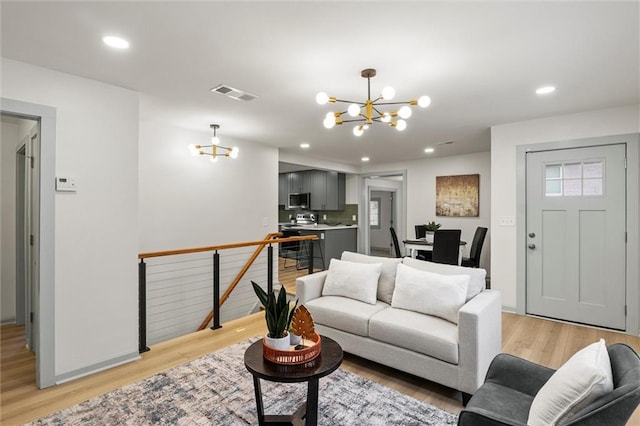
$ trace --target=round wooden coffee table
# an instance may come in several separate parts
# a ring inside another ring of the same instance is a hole
[[[261,339],[253,343],[246,351],[244,356],[245,366],[253,377],[258,419],[260,425],[273,424],[300,424],[303,418],[305,425],[317,425],[318,399],[318,393],[319,379],[335,371],[340,365],[343,359],[343,350],[336,341],[321,335],[321,352],[319,356],[310,362],[294,365],[283,365],[274,363],[264,358]],[[286,383],[307,382],[307,399],[293,415],[265,415],[261,390],[260,379],[276,382]]]

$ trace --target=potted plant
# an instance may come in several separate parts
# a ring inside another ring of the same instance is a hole
[[[251,281],[254,290],[265,310],[265,316],[268,332],[265,338],[266,345],[279,350],[288,350],[290,344],[288,331],[293,317],[293,314],[297,305],[297,299],[293,307],[287,302],[286,289],[282,286],[277,296],[274,291],[268,294],[255,282]]]
[[[431,243],[433,243],[433,238],[434,232],[440,228],[441,224],[434,222],[436,221],[432,221],[425,224],[426,233],[425,234],[425,238],[426,242]]]

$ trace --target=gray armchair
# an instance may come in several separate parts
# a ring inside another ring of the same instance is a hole
[[[551,376],[554,370],[508,354],[500,354],[495,357],[490,366],[484,383],[476,392],[459,415],[458,424],[462,426],[509,425],[517,425],[526,426],[530,407],[535,395]],[[612,368],[614,387],[612,392],[596,400],[581,411],[565,425],[593,425],[624,426],[640,402],[640,357],[632,348],[623,344],[614,344],[607,347]]]

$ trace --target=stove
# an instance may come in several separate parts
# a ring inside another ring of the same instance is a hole
[[[296,214],[296,224],[299,225],[312,225],[317,223],[317,217],[315,213],[310,211],[306,211],[304,212],[300,212]]]

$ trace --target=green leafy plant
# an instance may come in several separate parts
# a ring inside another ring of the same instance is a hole
[[[427,231],[431,232],[435,232],[437,230],[441,227],[441,224],[434,222],[436,221],[432,221],[425,224],[426,230]]]
[[[274,338],[281,338],[286,336],[290,326],[297,303],[297,299],[292,309],[287,300],[285,287],[282,286],[277,296],[274,290],[268,294],[262,287],[253,281],[251,283],[255,293],[265,309],[265,316],[269,337]]]

